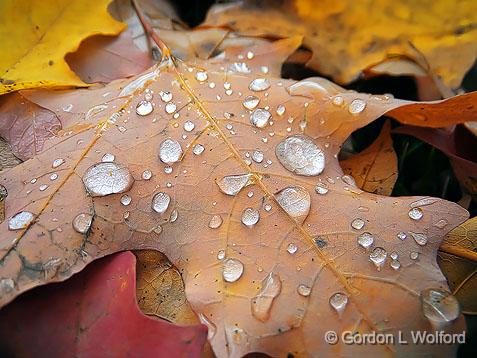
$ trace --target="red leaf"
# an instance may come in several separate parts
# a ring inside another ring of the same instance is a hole
[[[66,282],[46,286],[30,291],[0,311],[0,350],[0,354],[9,356],[94,357],[161,357],[200,356],[206,339],[207,329],[202,325],[182,327],[148,317],[141,313],[136,303],[135,256],[128,251],[95,262],[83,271]]]

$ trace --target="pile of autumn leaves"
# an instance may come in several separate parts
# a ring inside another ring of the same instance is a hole
[[[437,100],[450,97],[459,91],[464,76],[474,63],[477,52],[477,33],[470,24],[476,21],[477,5],[471,1],[445,12],[452,2],[440,0],[430,10],[418,4],[395,9],[390,1],[376,1],[370,14],[353,1],[325,1],[318,11],[311,0],[287,1],[279,8],[265,2],[260,6],[246,2],[232,6],[216,6],[210,10],[204,24],[191,31],[182,23],[171,5],[164,1],[136,1],[136,6],[175,56],[186,61],[209,59],[227,49],[243,48],[270,43],[269,38],[298,37],[303,44],[288,59],[288,63],[298,64],[346,85],[360,76],[405,75],[415,77],[420,100]],[[0,41],[3,50],[0,62],[0,135],[8,144],[0,147],[1,170],[38,155],[51,135],[61,131],[61,119],[52,112],[28,100],[27,90],[85,87],[139,74],[154,64],[159,49],[150,36],[146,36],[136,9],[128,1],[94,0],[60,1],[57,7],[47,7],[43,1],[5,1],[0,7]],[[67,312],[71,322],[78,321],[81,314],[74,304],[80,295],[85,305],[121,295],[127,319],[123,319],[124,327],[118,329],[118,312],[111,313],[111,318],[81,337],[81,350],[118,347],[116,336],[97,343],[94,337],[102,330],[141,330],[142,340],[135,347],[135,354],[153,354],[151,346],[158,328],[137,310],[134,284],[122,292],[119,275],[127,275],[126,279],[134,281],[135,260],[131,253],[124,253],[94,265],[63,285],[68,288],[51,287],[41,293],[48,301],[37,300],[40,294],[26,296],[29,311],[13,306],[7,316],[26,321],[33,312],[43,312],[38,322],[45,322],[63,329],[65,322],[57,322],[47,309],[54,306]],[[422,121],[419,128],[406,126],[395,129],[394,133],[411,135],[434,146],[448,156],[463,193],[462,205],[469,208],[477,193],[477,165],[468,143],[475,143],[477,124],[473,122],[477,96],[454,97],[448,117],[435,121]],[[139,254],[138,297],[148,290],[156,290],[166,303],[161,308],[138,300],[143,311],[176,322],[189,322],[194,315],[186,304],[180,275],[157,253]],[[397,156],[393,148],[390,121],[384,125],[378,138],[366,150],[340,162],[344,172],[353,175],[358,186],[365,191],[390,196],[398,175]],[[448,236],[441,253],[442,266],[466,313],[476,312],[473,274],[475,270],[476,220],[472,218]],[[200,355],[207,332],[201,326],[185,328],[168,326],[160,332],[169,335],[155,348],[157,353]],[[167,289],[148,284],[153,276],[173,281],[174,300],[182,300],[185,308],[180,310],[167,307]],[[46,342],[37,349],[54,354],[73,345],[74,327],[61,344],[51,348]],[[0,221],[5,219],[2,203],[6,195],[0,191]],[[27,332],[33,337],[40,328],[33,322]],[[155,269],[141,270],[140,264],[157,263]],[[103,316],[102,307],[96,307],[90,318]],[[101,288],[102,279],[113,283],[107,290]],[[427,31],[430,27],[442,29],[432,35]],[[374,20],[388,15],[386,22]],[[66,294],[72,299],[64,305]],[[84,284],[88,286],[88,292],[83,291]],[[124,356],[124,351],[113,352]],[[28,346],[23,353],[30,353]],[[458,145],[465,139],[466,145]]]

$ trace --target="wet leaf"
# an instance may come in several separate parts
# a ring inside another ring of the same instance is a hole
[[[111,0],[73,0],[59,0],[52,6],[45,6],[44,1],[38,0],[25,2],[20,0],[10,0],[1,2],[0,13],[0,38],[3,48],[0,64],[0,94],[27,88],[48,87],[83,86],[85,85],[65,62],[64,57],[67,53],[76,50],[82,40],[94,34],[115,35],[125,28],[123,24],[113,19],[107,12],[107,6]]]
[[[0,332],[2,354],[12,356],[36,356],[40,351],[42,356],[91,356],[95,357],[114,356],[199,356],[206,339],[206,330],[204,326],[179,327],[160,320],[151,319],[140,312],[135,299],[135,258],[131,253],[125,252],[100,260],[89,267],[83,272],[64,283],[46,286],[27,293],[0,312]],[[6,281],[2,281],[3,288]]]
[[[391,195],[395,183],[397,179],[398,168],[397,167],[397,156],[394,150],[390,132],[391,126],[388,120],[384,125],[379,136],[368,148],[357,154],[340,162],[340,164],[346,174],[352,175],[355,180],[358,187],[367,192],[383,195]]]
[[[245,35],[284,37],[295,35],[304,35],[304,45],[313,50],[313,56],[308,65],[340,83],[349,83],[358,77],[362,70],[375,65],[390,57],[400,55],[411,59],[433,76],[442,78],[445,85],[452,88],[459,86],[465,74],[475,61],[477,47],[476,16],[477,4],[473,1],[465,1],[458,4],[444,0],[435,1],[431,3],[410,1],[403,2],[377,1],[358,2],[354,1],[321,1],[318,7],[314,0],[282,1],[279,6],[273,1],[259,2],[250,0],[232,4],[217,4],[211,9],[205,22],[207,25],[224,26]]]
[[[462,306],[465,313],[470,314],[477,314],[477,296],[476,298],[477,287],[477,218],[473,217],[453,230],[446,236],[440,248],[438,256],[438,263],[448,280],[450,287]]]
[[[341,143],[356,129],[397,108],[413,107],[411,102],[347,91],[321,77],[296,82],[254,73],[246,74],[224,69],[219,72],[190,65],[166,56],[160,65],[131,80],[114,82],[104,88],[55,93],[29,94],[28,98],[61,116],[63,106],[72,103],[78,116],[83,112],[80,128],[72,126],[61,138],[53,138],[43,153],[0,176],[0,182],[8,191],[5,222],[0,225],[1,248],[0,278],[14,281],[14,289],[2,291],[2,305],[10,301],[21,292],[44,283],[66,279],[93,260],[113,252],[132,249],[154,249],[164,253],[183,275],[186,297],[202,323],[209,327],[209,339],[216,355],[241,356],[250,352],[263,352],[271,355],[361,352],[370,349],[373,353],[430,351],[428,346],[329,346],[321,338],[327,330],[406,331],[432,328],[422,309],[419,296],[431,287],[447,289],[445,279],[435,263],[437,248],[446,233],[464,221],[469,214],[457,205],[440,199],[417,197],[391,198],[363,192],[340,168],[337,158]],[[447,332],[460,332],[464,327],[463,318],[452,305]],[[423,116],[446,113],[446,102],[421,105]],[[433,346],[440,352],[453,353],[455,346]],[[253,59],[254,54],[244,53],[243,63]],[[90,100],[91,109],[84,108]]]

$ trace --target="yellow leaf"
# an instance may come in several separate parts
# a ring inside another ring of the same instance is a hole
[[[82,40],[89,36],[98,34],[113,35],[117,34],[124,29],[125,25],[115,20],[108,14],[107,6],[111,0],[54,0],[48,1],[34,0],[30,1],[12,0],[8,0],[0,2],[0,43],[2,43],[2,56],[0,56],[0,94],[28,88],[47,87],[82,86],[86,85],[68,66],[64,60],[66,53],[75,51]]]

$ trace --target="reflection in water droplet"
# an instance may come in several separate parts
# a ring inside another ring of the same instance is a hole
[[[414,220],[420,220],[423,216],[423,214],[422,209],[418,208],[412,208],[408,213],[409,217]]]
[[[166,193],[162,192],[157,192],[154,196],[152,200],[152,209],[156,212],[160,214],[164,213],[168,208],[171,200],[170,196]]]
[[[146,100],[143,100],[139,102],[136,107],[136,113],[141,116],[145,116],[148,115],[153,112],[154,108],[152,103],[151,102]]]
[[[279,275],[272,272],[262,281],[261,288],[257,296],[253,297],[251,301],[251,305],[252,315],[258,320],[263,322],[267,321],[270,317],[270,313],[273,302],[276,297],[280,294],[282,285]]]
[[[332,308],[333,308],[337,311],[340,316],[343,311],[344,311],[348,302],[348,297],[346,294],[342,293],[335,293],[330,297],[329,302]]]
[[[245,209],[242,213],[242,215],[241,219],[242,223],[248,227],[252,227],[256,224],[257,224],[260,219],[260,215],[259,211],[250,207]]]
[[[264,109],[258,108],[253,111],[250,116],[250,121],[252,125],[259,128],[263,128],[268,124],[269,120],[271,117],[271,113],[268,111]]]
[[[130,196],[126,194],[125,193],[122,197],[121,195],[120,201],[122,205],[126,206],[130,204],[132,200],[131,196]]]
[[[374,237],[371,233],[367,232],[365,232],[363,233],[357,237],[357,241],[359,245],[366,249],[370,247],[374,242]]]
[[[249,86],[249,89],[253,91],[263,91],[268,89],[269,87],[270,89],[270,82],[265,78],[257,78],[252,81]]]
[[[75,231],[82,234],[86,234],[90,229],[92,224],[93,218],[92,214],[86,213],[79,213],[74,219],[72,223],[72,225]]]
[[[233,196],[240,192],[241,188],[242,189],[249,184],[250,184],[251,174],[244,174],[240,175],[234,175],[226,176],[220,179],[221,180],[216,180],[216,182],[222,192],[225,194]]]
[[[242,103],[242,104],[246,109],[251,110],[255,109],[258,105],[260,101],[260,99],[255,96],[251,95],[250,95],[246,97]]]
[[[134,182],[134,179],[127,168],[111,162],[107,162],[105,163],[99,163],[94,165],[87,169],[82,179],[86,189],[91,196],[104,196],[112,194],[122,193],[130,189]]]
[[[34,214],[30,212],[26,211],[21,211],[9,219],[8,226],[9,230],[19,230],[28,227],[34,218]]]
[[[365,221],[363,219],[359,218],[355,219],[351,222],[351,227],[356,230],[361,230],[365,225]]]
[[[354,114],[358,114],[364,111],[365,107],[366,107],[366,103],[364,100],[360,99],[355,99],[349,104],[348,109],[349,113]]]
[[[210,340],[215,336],[217,329],[214,323],[213,323],[202,313],[199,314],[199,319],[202,324],[206,325],[208,329],[207,338],[209,340]]]
[[[247,74],[251,73],[251,71],[247,64],[243,62],[240,63],[236,62],[234,63],[233,63],[229,66],[229,70],[232,72],[243,73]]]
[[[318,183],[315,187],[315,191],[317,194],[324,195],[329,192],[325,184],[321,183]]]
[[[142,174],[142,178],[145,180],[148,180],[152,178],[152,171],[148,170],[144,170]]]
[[[290,243],[287,248],[287,252],[292,255],[296,253],[298,249],[297,245],[293,243]]]
[[[222,225],[223,221],[222,217],[219,215],[215,215],[210,219],[209,226],[210,228],[215,229],[219,228]]]
[[[105,153],[102,158],[101,161],[104,162],[114,162],[115,158],[115,156],[113,154],[109,153]]]
[[[302,296],[307,297],[311,294],[311,287],[308,286],[303,284],[299,284],[297,288],[297,292]]]
[[[420,297],[422,308],[424,315],[436,329],[442,328],[457,319],[461,313],[461,309],[459,303],[455,297],[449,292],[439,288],[430,288],[422,291]]]
[[[160,145],[159,152],[159,156],[161,161],[167,164],[171,164],[176,162],[180,160],[183,152],[180,143],[175,140],[171,139],[165,139]]]
[[[378,270],[379,271],[384,264],[387,258],[387,253],[385,249],[381,247],[377,247],[370,253],[369,257],[370,261],[375,265]]]
[[[426,245],[428,240],[427,235],[423,234],[424,233],[419,233],[409,232],[410,234],[414,239],[417,244],[422,246]]]
[[[307,216],[310,210],[311,203],[311,199],[310,195],[306,189],[300,186],[290,186],[278,192],[275,196],[278,203],[291,217],[296,218],[303,218]]]
[[[203,153],[204,149],[205,149],[203,145],[199,144],[195,144],[193,148],[193,152],[195,155],[199,155]]]
[[[222,270],[223,279],[227,282],[234,282],[238,280],[242,276],[244,269],[242,262],[237,259],[229,258],[223,261],[223,272]]]
[[[311,138],[304,135],[295,135],[287,138],[278,144],[276,148],[276,155],[282,165],[287,169],[299,175],[308,176],[314,176],[323,172],[325,165],[325,156],[322,150],[318,148]]]

